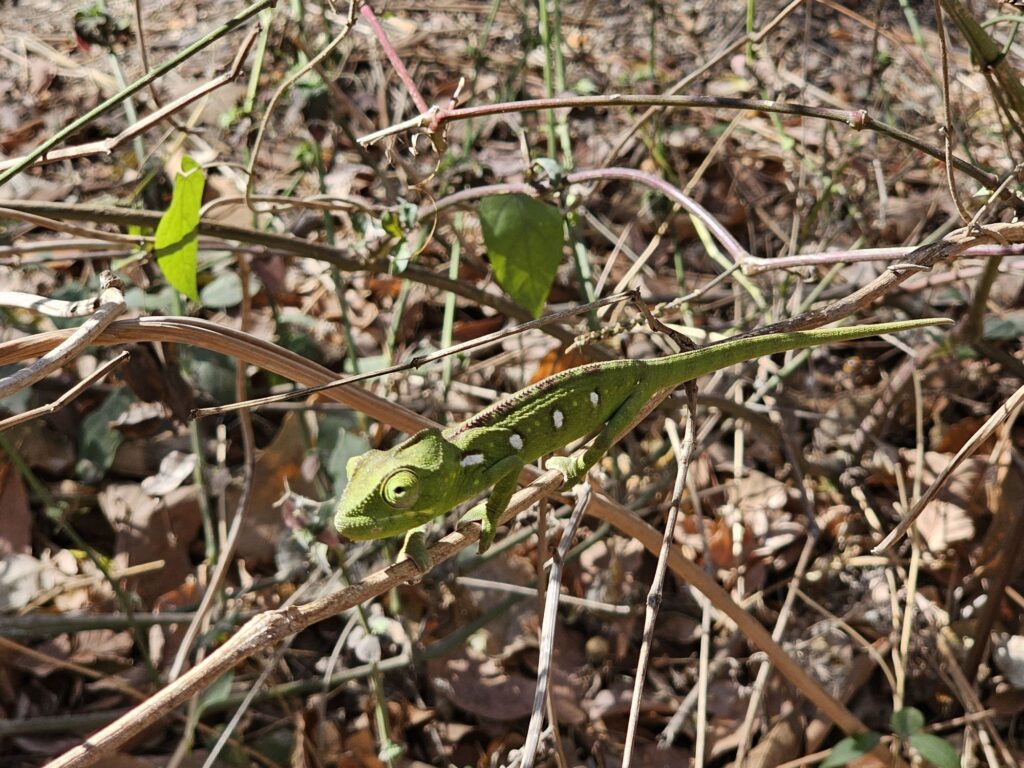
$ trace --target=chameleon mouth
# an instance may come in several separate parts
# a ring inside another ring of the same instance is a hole
[[[338,533],[354,541],[362,541],[383,538],[405,533],[423,522],[423,514],[414,510],[410,510],[390,516],[385,519],[375,518],[364,515],[343,515],[339,513],[335,518],[334,525]]]

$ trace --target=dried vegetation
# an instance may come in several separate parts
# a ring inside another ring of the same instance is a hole
[[[372,11],[327,3],[108,2],[89,10],[47,0],[0,3],[0,609],[0,765],[227,765],[621,765],[632,706],[635,740],[625,752],[637,765],[816,766],[843,737],[873,731],[884,739],[858,766],[962,756],[963,765],[1018,766],[1024,758],[1024,518],[1020,428],[1023,227],[1015,223],[1024,120],[1017,4],[772,2],[736,2],[389,3]],[[549,474],[518,497],[523,509],[484,559],[474,555],[475,526],[450,534],[430,552],[436,566],[418,582],[409,563],[390,568],[395,542],[342,543],[330,527],[331,499],[344,484],[346,460],[432,422],[453,423],[545,374],[586,360],[663,354],[675,348],[621,302],[432,362],[290,402],[190,419],[191,411],[402,364],[532,318],[634,288],[662,316],[700,342],[767,326],[814,327],[833,320],[949,316],[957,326],[752,362],[701,380],[694,449],[653,634],[641,650],[644,612],[671,496],[681,397],[666,400],[591,473],[595,491],[564,567],[552,652],[539,643],[542,600],[534,586],[571,505],[558,496],[529,505],[558,484]],[[553,263],[517,265],[486,239],[492,202],[512,193],[541,199],[566,238]],[[153,239],[186,155],[205,178],[194,289],[176,283]],[[549,666],[548,724],[536,752],[522,753],[540,666]],[[942,484],[911,533],[883,553],[872,552],[937,478]],[[650,662],[642,697],[633,693],[638,653]]]

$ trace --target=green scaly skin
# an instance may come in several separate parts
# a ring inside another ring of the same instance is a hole
[[[624,433],[644,417],[659,395],[695,378],[744,361],[786,351],[949,322],[939,318],[776,334],[730,340],[712,346],[654,359],[598,362],[555,374],[502,400],[457,425],[445,429],[427,428],[387,451],[371,450],[347,463],[349,482],[338,502],[335,525],[339,533],[353,540],[369,540],[407,534],[404,549],[423,571],[427,560],[420,527],[487,489],[493,489],[482,508],[480,553],[493,543],[497,523],[516,489],[521,468],[581,438],[596,435],[587,448],[570,457],[552,457],[547,464],[565,474],[567,486],[575,485]]]

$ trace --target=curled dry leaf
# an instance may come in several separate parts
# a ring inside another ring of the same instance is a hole
[[[983,484],[988,465],[987,460],[981,456],[975,456],[964,461],[953,473],[934,501],[927,505],[917,521],[917,528],[923,537],[928,548],[933,552],[939,552],[955,544],[973,539],[975,530],[974,520],[987,513],[984,502]],[[922,489],[927,488],[953,457],[950,455],[929,451],[924,454],[921,482]],[[916,465],[916,450],[901,451],[901,456],[907,469],[908,478],[912,477],[913,469]]]

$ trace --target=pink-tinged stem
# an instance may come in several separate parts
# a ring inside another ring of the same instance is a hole
[[[401,80],[409,92],[413,101],[420,113],[425,113],[429,111],[429,107],[413,81],[397,52],[391,44],[384,29],[370,6],[364,3],[360,8],[360,12],[364,18],[370,25],[382,48]]]

